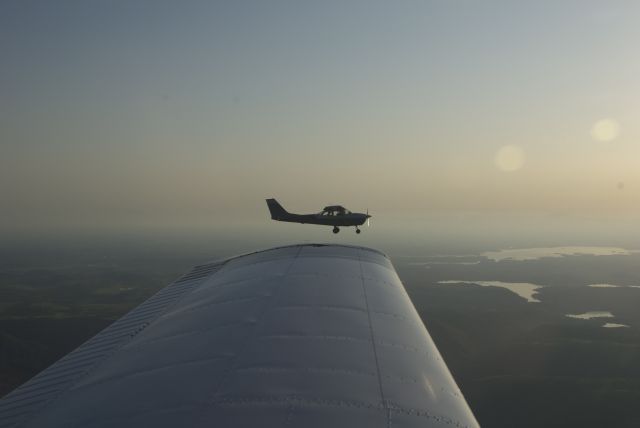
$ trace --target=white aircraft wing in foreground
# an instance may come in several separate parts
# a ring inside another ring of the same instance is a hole
[[[0,427],[81,427],[86,428],[139,427],[478,427],[477,423],[387,257],[372,249],[332,245],[299,245],[272,249],[198,266],[0,401]]]

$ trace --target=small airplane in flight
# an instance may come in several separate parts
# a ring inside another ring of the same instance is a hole
[[[313,224],[333,226],[333,233],[337,233],[340,231],[339,226],[355,226],[357,234],[362,231],[357,227],[367,222],[368,225],[371,217],[368,213],[353,213],[342,206],[338,205],[327,206],[321,212],[314,214],[295,214],[287,212],[275,199],[267,199],[266,201],[273,220],[306,224]]]

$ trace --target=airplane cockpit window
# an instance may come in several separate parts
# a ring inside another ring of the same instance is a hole
[[[317,215],[324,216],[339,216],[349,214],[352,212],[348,210],[343,207],[339,206],[333,206],[331,207],[327,207]]]

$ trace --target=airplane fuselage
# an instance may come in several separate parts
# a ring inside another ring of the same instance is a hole
[[[361,213],[354,213],[341,215],[329,216],[317,214],[297,214],[289,213],[291,214],[272,217],[273,220],[288,222],[293,222],[305,224],[312,224],[332,226],[359,226],[364,224],[368,218],[367,214]]]

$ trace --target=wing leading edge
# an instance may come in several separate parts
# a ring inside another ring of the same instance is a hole
[[[372,249],[332,245],[300,245],[272,249],[199,266],[0,401],[0,427],[60,427],[221,426],[390,427],[475,427],[479,426],[405,291],[388,257]]]

